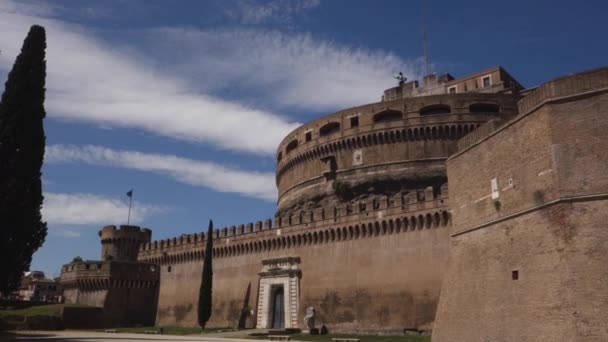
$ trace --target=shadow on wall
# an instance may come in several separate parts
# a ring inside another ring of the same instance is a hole
[[[249,327],[247,323],[249,323],[247,321],[251,316],[250,298],[251,286],[251,282],[250,282],[247,287],[247,288],[244,299],[238,324],[238,328],[240,329],[244,329]]]
[[[318,305],[319,310],[317,312],[319,324],[324,324],[339,329],[341,325],[345,327],[364,323],[368,326],[373,326],[383,328],[416,327],[426,327],[433,322],[437,306],[438,299],[433,297],[428,291],[416,295],[404,290],[396,294],[388,295],[373,295],[364,289],[356,289],[350,294],[339,293],[335,291],[328,291],[320,300],[307,300],[303,308],[313,305]]]

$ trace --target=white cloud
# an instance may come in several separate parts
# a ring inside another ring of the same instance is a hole
[[[66,236],[75,236],[80,233],[74,229],[60,228],[63,225],[102,225],[114,222],[125,222],[128,214],[128,204],[115,198],[111,198],[94,194],[82,193],[50,193],[48,192],[44,194],[44,204],[42,210],[43,219],[47,222],[49,226],[55,227]],[[165,212],[166,208],[159,206],[136,202],[131,211],[130,222],[136,224],[141,222],[147,217]]]
[[[311,111],[331,111],[372,102],[378,102],[384,90],[397,84],[393,76],[401,71],[410,79],[418,78],[420,61],[405,61],[391,53],[347,46],[331,41],[315,39],[312,35],[304,33],[284,33],[276,31],[249,29],[219,29],[199,30],[191,28],[163,28],[149,31],[147,38],[142,41],[142,50],[150,49],[148,55],[176,62],[166,66],[176,74],[184,75],[191,85],[207,92],[239,94],[239,98],[244,98],[281,111],[292,109]]]
[[[50,117],[94,123],[100,126],[135,128],[182,140],[210,143],[222,148],[260,154],[273,154],[282,138],[299,124],[268,110],[283,112],[295,109],[313,112],[334,110],[379,100],[383,90],[396,84],[392,76],[400,70],[411,79],[417,75],[417,63],[405,61],[392,53],[352,47],[330,41],[317,39],[309,34],[247,29],[225,29],[163,28],[118,32],[104,31],[104,36],[112,38],[112,44],[97,38],[94,32],[76,25],[34,15],[37,11],[30,9],[21,12],[14,2],[0,0],[0,70],[9,70],[31,24],[38,23],[47,27],[48,45],[47,54],[48,74],[46,107]],[[288,1],[292,13],[315,7],[315,1]]]
[[[42,24],[47,30],[47,87],[46,106],[50,117],[89,122],[116,127],[132,127],[179,139],[200,142],[208,142],[224,148],[255,153],[274,153],[278,142],[290,131],[298,125],[269,112],[254,109],[236,102],[229,102],[219,98],[197,93],[178,78],[164,74],[163,66],[151,67],[134,52],[96,39],[93,34],[78,26],[40,17],[19,13],[11,1],[0,3],[0,45],[2,49],[0,56],[0,69],[9,70],[31,24]]]
[[[320,0],[277,0],[263,1],[239,0],[235,2],[235,6],[228,9],[225,13],[230,17],[238,20],[244,24],[259,24],[269,22],[276,22],[290,26],[293,25],[294,20],[297,15],[304,13],[317,7],[320,5]]]
[[[122,168],[157,173],[168,176],[177,181],[190,185],[207,187],[219,192],[237,193],[243,195],[270,201],[276,201],[277,192],[273,173],[250,172],[225,167],[212,162],[193,160],[171,155],[144,153],[136,151],[116,150],[98,146],[51,145],[46,147],[45,163],[83,163],[87,164]]]

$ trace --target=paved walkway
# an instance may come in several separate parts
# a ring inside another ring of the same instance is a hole
[[[173,341],[195,342],[199,341],[216,342],[241,342],[264,341],[269,340],[256,340],[232,338],[231,339],[213,336],[200,336],[194,335],[184,336],[162,335],[147,335],[139,334],[117,333],[64,331],[40,332],[10,332],[0,333],[0,342],[17,341],[21,342],[28,341],[38,341],[43,342],[47,341],[62,342],[115,342],[126,341],[130,342]]]

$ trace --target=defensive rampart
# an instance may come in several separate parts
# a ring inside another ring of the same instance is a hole
[[[522,113],[479,140],[462,146],[462,150],[448,160],[453,219],[449,267],[443,287],[432,341],[607,341],[608,337],[605,327],[608,323],[608,275],[605,270],[608,254],[606,229],[608,198],[608,151],[608,67],[557,79],[539,87],[518,104]],[[476,165],[476,173],[470,173],[470,165]]]
[[[79,261],[62,266],[61,283],[64,289],[65,302],[72,304],[78,303],[96,307],[103,308],[103,313],[99,318],[104,320],[90,326],[135,325],[139,324],[148,325],[155,323],[156,306],[159,283],[159,266],[149,263],[121,261]]]
[[[210,326],[255,326],[259,315],[259,287],[264,260],[299,256],[301,273],[297,309],[297,323],[300,328],[305,309],[314,304],[319,315],[319,323],[326,324],[334,330],[402,330],[403,324],[419,327],[428,326],[433,319],[447,254],[448,229],[450,218],[447,209],[447,187],[442,187],[443,192],[429,188],[402,197],[377,199],[363,205],[349,208],[342,206],[327,211],[327,216],[311,212],[293,219],[291,225],[287,224],[287,219],[277,218],[274,225],[269,221],[221,229],[214,239],[214,310]],[[145,244],[140,252],[140,260],[161,265],[161,280],[157,318],[159,324],[196,325],[196,309],[205,238],[203,234],[194,234]]]
[[[137,255],[141,244],[151,241],[152,231],[146,228],[141,228],[137,226],[121,225],[118,229],[113,224],[102,228],[99,232],[99,236],[101,240],[102,248],[101,260],[129,261],[133,261],[137,260]]]

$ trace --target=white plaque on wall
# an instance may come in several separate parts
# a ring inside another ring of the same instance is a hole
[[[358,149],[353,152],[353,165],[355,166],[364,164],[363,163],[362,154],[362,150],[360,149]]]

